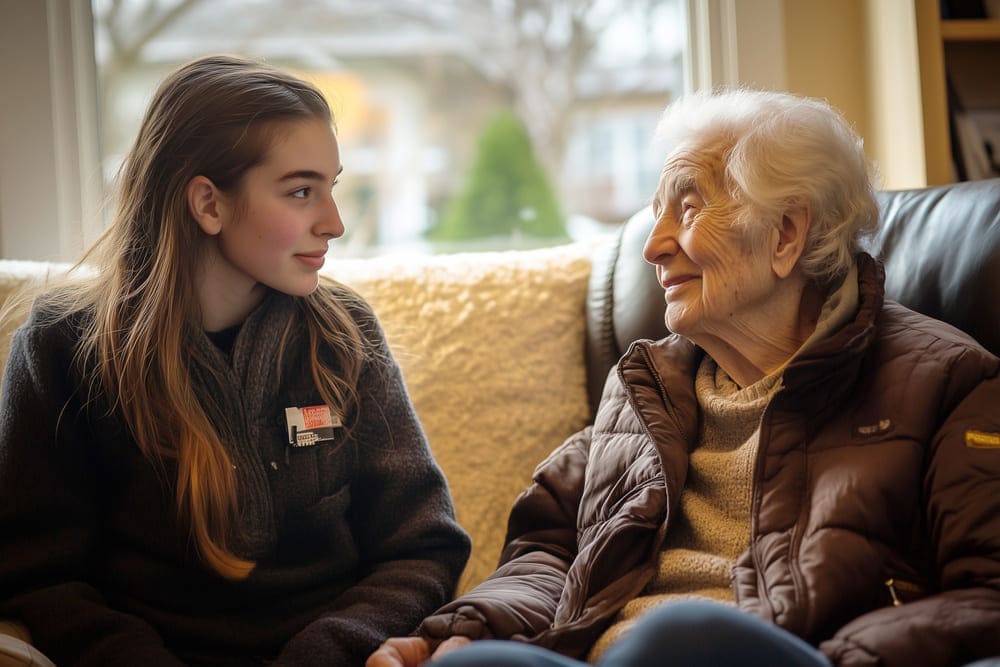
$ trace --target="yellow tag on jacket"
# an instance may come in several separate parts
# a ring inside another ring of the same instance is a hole
[[[1000,449],[1000,434],[968,430],[966,433],[965,442],[967,447],[981,449]]]

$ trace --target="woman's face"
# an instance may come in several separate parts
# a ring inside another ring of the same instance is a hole
[[[312,119],[293,123],[279,131],[264,160],[245,174],[239,189],[238,204],[218,235],[220,255],[248,283],[259,283],[288,294],[302,296],[314,291],[318,283],[318,271],[323,265],[329,241],[344,234],[344,226],[331,191],[341,170],[339,147],[329,123],[324,120]]]
[[[653,205],[656,222],[644,247],[644,258],[655,266],[658,279],[664,290],[666,305],[666,323],[669,329],[699,344],[708,337],[737,340],[733,334],[747,332],[766,309],[761,308],[777,285],[767,250],[767,234],[751,233],[741,225],[733,225],[739,207],[725,189],[721,150],[687,143],[674,151],[666,161]]]

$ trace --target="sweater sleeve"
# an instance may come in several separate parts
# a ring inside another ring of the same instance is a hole
[[[378,325],[368,331],[375,352],[359,381],[359,418],[350,438],[358,453],[359,475],[352,483],[351,520],[363,568],[356,583],[330,604],[330,611],[310,624],[288,642],[276,664],[313,665],[360,665],[388,637],[410,633],[424,616],[450,598],[470,552],[470,539],[457,523],[447,483],[430,451],[399,371]]]
[[[589,449],[591,426],[569,438],[536,469],[532,483],[516,500],[510,515],[507,534],[498,569],[485,581],[465,595],[444,606],[422,622],[419,632],[434,643],[458,634],[473,639],[512,639],[527,640],[547,630],[554,619],[570,566],[577,554],[577,517]]]
[[[71,367],[73,344],[67,333],[67,323],[43,327],[27,325],[15,332],[5,371],[0,416],[0,601],[0,616],[16,618],[28,627],[34,645],[58,664],[91,665],[181,665],[167,649],[154,629],[142,619],[110,609],[91,580],[88,569],[98,540],[99,517],[94,492],[100,480],[89,460],[85,426],[80,420],[81,399],[74,395]]]
[[[952,387],[973,386],[948,413],[931,444],[924,482],[926,521],[937,570],[939,592],[914,602],[876,610],[853,620],[820,648],[838,665],[959,665],[984,657],[1000,655],[1000,541],[1000,380],[995,359],[990,358],[983,380],[982,354],[967,354],[951,368]]]

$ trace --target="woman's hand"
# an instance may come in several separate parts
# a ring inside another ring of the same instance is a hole
[[[394,637],[386,640],[366,661],[365,667],[420,667],[431,655],[430,646],[426,639],[419,637]]]
[[[432,654],[429,642],[421,637],[397,637],[388,639],[366,660],[365,667],[419,667],[432,658],[438,658],[456,649],[471,643],[471,639],[460,636],[454,636],[442,642]]]

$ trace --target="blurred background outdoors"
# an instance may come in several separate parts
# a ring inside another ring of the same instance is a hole
[[[446,252],[539,247],[604,235],[650,201],[662,161],[651,150],[653,132],[662,108],[684,90],[687,25],[683,0],[224,0],[93,0],[100,158],[105,187],[109,189],[155,86],[177,64],[208,53],[228,52],[264,59],[314,82],[326,95],[334,112],[345,171],[334,193],[348,229],[344,239],[332,244],[331,255],[354,256],[408,252]]]

